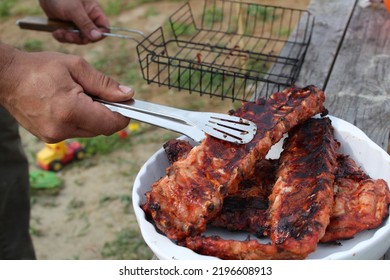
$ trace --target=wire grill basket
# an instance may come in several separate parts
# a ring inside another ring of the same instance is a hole
[[[308,11],[295,9],[224,0],[204,0],[202,4],[201,13],[194,13],[201,10],[194,6],[195,1],[187,3],[177,10],[169,19],[172,31],[172,39],[167,40],[161,27],[142,40],[137,46],[139,60],[144,79],[149,83],[155,83],[162,85],[192,92],[236,100],[248,101],[259,96],[267,96],[274,91],[293,85],[300,71],[311,37],[314,19]],[[197,6],[202,1],[197,1]]]

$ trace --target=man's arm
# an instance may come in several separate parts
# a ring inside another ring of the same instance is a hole
[[[110,101],[122,101],[130,99],[134,93],[132,89],[121,85],[112,79],[94,69],[83,59],[77,56],[51,52],[45,52],[29,53],[18,50],[0,42],[0,104],[12,114],[21,125],[39,138],[46,142],[57,142],[68,138],[79,137],[90,137],[102,134],[109,135],[127,126],[129,119],[111,111],[99,103],[92,100],[91,95]]]
[[[90,137],[102,134],[109,135],[127,126],[129,119],[111,111],[101,104],[92,100],[91,95],[113,102],[131,99],[134,94],[132,89],[122,85],[94,69],[81,57],[52,52],[42,52],[30,53],[21,51],[0,42],[0,105],[10,112],[21,125],[39,138],[46,142],[57,142],[68,138],[79,137]],[[101,39],[98,27],[103,26],[108,26],[108,19],[96,0],[40,0],[40,4],[47,15],[51,18],[70,21],[74,22],[81,30],[81,35],[63,30],[56,31],[53,37],[62,42],[70,42],[80,44],[92,42]]]

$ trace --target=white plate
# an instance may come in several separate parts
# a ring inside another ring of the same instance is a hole
[[[217,258],[198,254],[187,248],[176,245],[161,233],[157,232],[153,224],[146,220],[144,212],[139,206],[145,202],[145,193],[150,190],[150,186],[156,181],[165,175],[165,169],[168,165],[168,160],[162,147],[148,160],[140,170],[135,180],[132,193],[134,211],[143,237],[145,241],[158,258],[167,260],[172,259],[187,260],[204,259],[215,259]],[[390,187],[390,156],[382,149],[365,135],[361,130],[349,123],[335,117],[330,116],[333,125],[335,129],[335,137],[341,144],[341,152],[349,155],[374,179],[384,179]],[[358,234],[352,239],[340,242],[340,245],[329,245],[319,244],[316,251],[309,255],[307,259],[378,259],[382,257],[390,246],[390,222],[388,217],[385,222],[378,229],[364,231]],[[243,240],[247,237],[247,233],[234,233],[220,229],[209,230],[205,234],[217,234],[224,238],[231,238]],[[267,158],[277,158],[282,150],[281,141],[270,150]]]

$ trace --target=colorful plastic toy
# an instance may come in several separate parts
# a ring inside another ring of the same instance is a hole
[[[34,189],[40,190],[41,189],[56,189],[60,186],[61,182],[61,181],[55,173],[51,171],[37,170],[33,170],[29,172],[29,179],[31,188]]]
[[[85,156],[85,151],[79,142],[75,141],[69,142],[70,143],[63,141],[58,143],[52,144],[48,144],[46,143],[44,148],[38,152],[36,157],[37,163],[42,170],[48,170],[56,172],[62,170],[63,166],[75,160],[82,160]]]

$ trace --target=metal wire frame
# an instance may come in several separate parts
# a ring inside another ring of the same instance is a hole
[[[246,101],[250,99],[255,95],[267,95],[271,92],[292,85],[298,76],[311,36],[314,19],[309,12],[302,10],[234,1],[222,0],[204,0],[202,16],[198,18],[194,16],[192,4],[188,2],[176,11],[170,18],[170,23],[174,39],[166,40],[161,26],[138,44],[137,48],[140,64],[144,79],[151,83],[172,87],[217,97]]]

